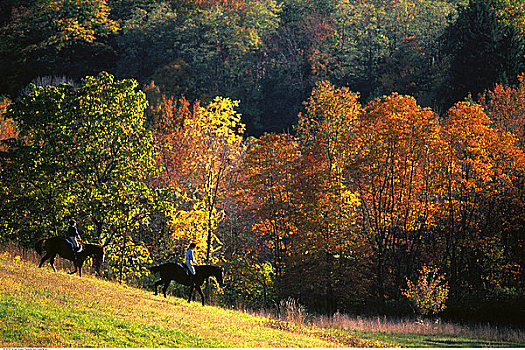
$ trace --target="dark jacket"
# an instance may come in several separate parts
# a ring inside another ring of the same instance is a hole
[[[68,229],[68,237],[74,237],[80,239],[80,236],[76,227],[77,226],[71,225]]]

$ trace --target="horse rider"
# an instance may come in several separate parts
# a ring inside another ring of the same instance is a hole
[[[186,253],[185,265],[187,266],[190,273],[190,284],[194,285],[195,270],[193,264],[198,264],[194,257],[194,249],[196,248],[196,244],[195,243],[191,243]]]
[[[77,229],[75,220],[71,219],[69,223],[68,231],[66,240],[71,244],[75,262],[77,259],[77,253],[80,253],[82,250],[82,243],[81,245],[82,240]]]

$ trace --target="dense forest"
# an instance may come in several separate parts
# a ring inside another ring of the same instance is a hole
[[[31,247],[38,238],[65,234],[69,218],[76,218],[84,240],[105,243],[107,260],[103,268],[104,277],[151,288],[152,277],[145,268],[161,261],[182,261],[189,242],[197,242],[197,261],[222,265],[227,272],[227,288],[209,288],[219,303],[255,308],[271,307],[289,296],[316,313],[404,314],[438,312],[444,318],[521,323],[525,320],[525,44],[525,0],[3,0],[0,7],[0,241]],[[420,294],[440,306],[429,306],[414,296],[419,288]]]

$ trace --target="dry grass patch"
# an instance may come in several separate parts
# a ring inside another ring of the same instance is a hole
[[[506,342],[525,345],[525,330],[508,327],[498,327],[487,324],[463,325],[447,322],[417,321],[413,319],[399,319],[388,317],[368,317],[350,316],[337,313],[331,317],[317,317],[313,322],[321,327],[345,330],[356,330],[369,333],[403,334],[410,335],[433,335],[438,336],[443,335],[474,339],[479,339],[480,344],[484,341],[491,342]]]
[[[378,346],[377,342],[358,340],[352,335],[336,337],[332,331],[305,327],[275,327],[269,319],[231,310],[208,306],[203,307],[198,303],[189,304],[184,300],[173,297],[154,296],[152,292],[129,287],[87,276],[68,275],[62,272],[54,273],[48,268],[39,269],[33,264],[0,257],[0,315],[5,322],[0,327],[1,346],[102,347],[339,347],[354,344],[361,346]]]

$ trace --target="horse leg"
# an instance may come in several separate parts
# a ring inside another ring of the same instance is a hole
[[[72,262],[74,263],[74,266],[75,270],[70,272],[67,273],[69,274],[74,274],[76,273],[78,269],[77,270],[77,266],[76,262]]]
[[[160,280],[156,282],[155,281],[154,288],[155,295],[157,295],[158,286],[162,284],[163,282],[164,281]]]
[[[56,272],[56,270],[54,264],[55,259],[56,255],[56,254],[52,256],[51,256],[50,260],[50,264],[53,269],[54,272]]]
[[[40,262],[39,267],[40,268],[41,268],[45,261],[50,258],[50,255],[47,254],[43,256]]]
[[[84,261],[83,259],[79,259],[78,261],[74,263],[78,267],[79,277],[81,277],[81,273]]]
[[[197,290],[201,297],[202,305],[203,306],[205,305],[204,296],[204,295],[200,286],[196,286],[196,290]]]
[[[191,286],[190,288],[188,302],[189,303],[191,302],[192,296],[194,290],[194,286]]]
[[[171,281],[172,280],[167,280],[164,284],[163,293],[165,298],[167,297],[166,293],[168,288]]]

